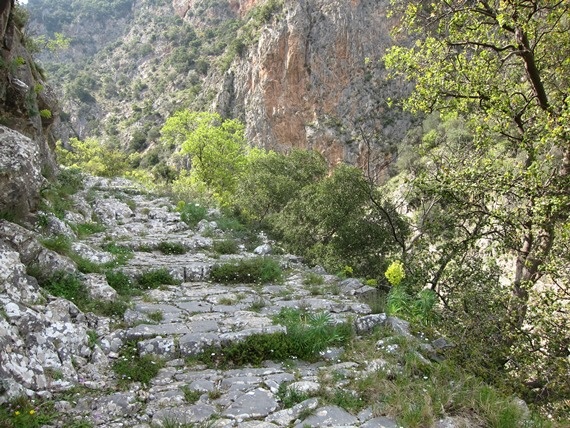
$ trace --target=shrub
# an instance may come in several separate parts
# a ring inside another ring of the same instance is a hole
[[[136,287],[131,278],[122,271],[108,270],[105,274],[108,283],[119,295],[124,296],[131,296],[140,294],[140,291]]]
[[[239,246],[236,240],[232,239],[226,239],[214,241],[212,248],[215,253],[222,254],[235,254],[239,252]]]
[[[157,249],[163,253],[168,255],[175,254],[185,254],[187,251],[186,247],[182,244],[181,243],[173,242],[162,241],[157,245]]]
[[[403,263],[400,261],[393,261],[390,265],[385,272],[385,276],[389,282],[393,286],[398,286],[405,277],[405,273]]]
[[[179,211],[181,216],[181,220],[183,221],[191,227],[195,227],[199,222],[207,217],[207,208],[203,206],[197,204],[191,203],[187,203],[180,201],[177,206],[177,211]]]
[[[223,264],[215,265],[210,272],[210,276],[213,280],[224,283],[264,283],[281,280],[282,271],[279,265],[274,259],[267,257],[256,257],[258,258],[245,259]]]
[[[136,277],[136,280],[139,288],[144,289],[152,289],[160,287],[162,285],[179,285],[181,281],[175,280],[168,270],[164,268],[161,269],[153,270],[144,273]]]
[[[117,375],[120,386],[126,387],[133,382],[140,382],[147,385],[158,373],[160,369],[164,366],[164,360],[149,355],[139,356],[137,349],[137,343],[130,342],[120,350],[120,355],[112,367],[114,371]]]

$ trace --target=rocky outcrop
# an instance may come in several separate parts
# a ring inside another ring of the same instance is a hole
[[[37,209],[40,198],[40,190],[45,181],[41,173],[40,153],[37,143],[15,131],[0,125],[0,195],[0,213],[18,219],[24,218]]]
[[[23,25],[13,1],[7,4],[0,16],[0,94],[0,149],[1,153],[0,184],[4,198],[0,204],[0,211],[16,217],[24,216],[36,208],[39,197],[39,191],[42,181],[41,175],[50,176],[54,174],[56,166],[53,154],[54,139],[51,133],[52,126],[58,119],[58,108],[54,94],[44,82],[40,71],[25,46],[20,26]]]
[[[387,16],[388,1],[362,0],[350,1],[311,0],[293,1],[287,0],[281,13],[260,30],[257,42],[235,61],[224,77],[218,92],[217,109],[227,116],[238,117],[245,121],[247,137],[255,145],[283,151],[296,147],[314,149],[324,154],[330,164],[345,162],[367,168],[370,164],[375,175],[381,174],[386,159],[394,154],[395,145],[405,134],[410,125],[410,117],[390,105],[392,101],[406,93],[406,87],[386,82],[386,73],[378,59],[391,44],[390,20]]]

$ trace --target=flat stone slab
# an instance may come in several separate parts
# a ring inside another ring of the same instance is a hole
[[[156,336],[178,335],[182,335],[190,333],[190,329],[184,324],[176,323],[174,324],[165,324],[155,325],[141,324],[127,331],[127,339],[131,340],[147,338],[152,338]]]
[[[370,420],[361,425],[361,428],[399,428],[398,424],[393,420],[385,417],[378,417]]]
[[[223,411],[222,415],[235,419],[242,420],[246,420],[260,418],[264,418],[276,410],[279,406],[272,393],[264,389],[259,388],[241,395],[225,410]]]
[[[163,426],[163,422],[174,422],[180,424],[187,424],[204,422],[212,417],[212,415],[216,414],[216,408],[210,405],[204,404],[195,404],[197,405],[185,406],[180,406],[172,408],[161,409],[154,413],[152,420],[153,425]]]
[[[295,426],[295,428],[316,427],[328,427],[351,426],[358,425],[359,423],[358,419],[340,407],[334,406],[319,407],[315,412],[315,414],[310,416]]]

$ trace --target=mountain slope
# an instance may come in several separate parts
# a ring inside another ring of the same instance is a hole
[[[63,1],[49,4],[43,0],[31,0],[28,5],[34,21],[33,28],[41,33],[61,32],[72,38],[71,48],[55,57],[44,57],[43,61],[63,95],[65,111],[69,114],[67,135],[83,137],[97,135],[118,145],[140,151],[157,141],[161,124],[172,112],[187,107],[196,110],[216,110],[227,117],[238,118],[245,122],[247,138],[255,145],[284,150],[294,147],[314,148],[325,155],[331,164],[342,161],[365,166],[370,151],[383,158],[394,151],[393,144],[404,136],[411,119],[400,111],[389,107],[389,101],[403,93],[406,88],[385,82],[385,73],[377,59],[390,44],[389,30],[390,22],[386,15],[387,1],[356,0],[351,2],[316,0],[292,1],[238,1],[218,0],[188,1],[176,0],[172,2],[152,0],[108,2],[107,8],[117,13],[104,13],[99,1],[73,0],[70,7],[79,14],[54,25],[54,17],[63,6]],[[94,27],[87,22],[98,22]]]

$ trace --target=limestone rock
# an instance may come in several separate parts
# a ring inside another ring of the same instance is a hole
[[[19,219],[25,218],[32,212],[37,210],[40,199],[40,190],[46,180],[41,173],[41,166],[40,153],[36,143],[29,138],[0,124],[0,196],[0,213],[5,213]]]

